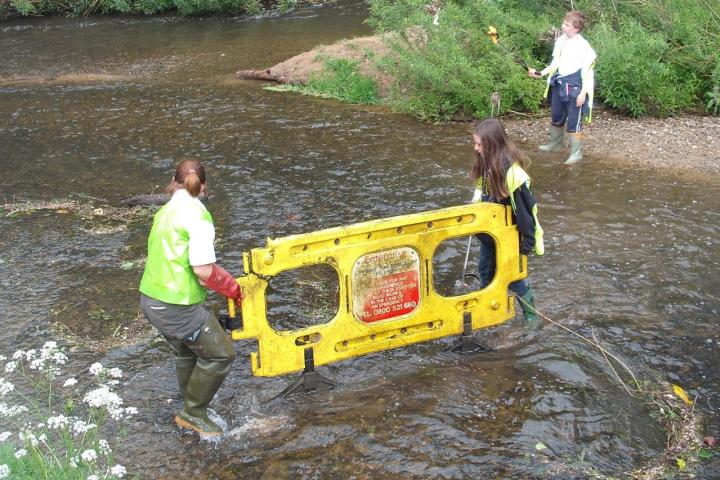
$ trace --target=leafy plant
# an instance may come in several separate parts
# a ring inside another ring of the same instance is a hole
[[[285,13],[290,11],[295,8],[296,4],[297,4],[297,0],[279,0],[278,7],[279,12],[281,13]]]
[[[638,116],[649,113],[664,116],[687,108],[692,104],[693,92],[696,85],[688,79],[683,79],[676,66],[666,60],[670,53],[670,49],[661,34],[648,32],[636,20],[627,20],[622,22],[618,30],[613,30],[610,25],[604,23],[595,29],[593,38],[601,47],[602,56],[597,65],[597,81],[601,86],[602,95],[606,103],[633,116]]]
[[[705,94],[708,99],[708,101],[706,106],[707,110],[713,112],[713,114],[717,115],[720,108],[720,87],[717,85],[715,85],[712,91]]]
[[[20,15],[24,16],[35,15],[36,11],[35,7],[31,0],[11,0],[10,4]]]

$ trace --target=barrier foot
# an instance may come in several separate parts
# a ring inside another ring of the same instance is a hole
[[[304,350],[305,366],[300,378],[295,381],[272,399],[289,396],[296,393],[305,393],[317,390],[326,390],[336,387],[335,382],[323,376],[314,370],[314,360],[312,347]]]
[[[463,334],[453,342],[453,343],[445,352],[468,353],[475,353],[483,351],[491,351],[492,349],[481,344],[472,333],[472,320],[470,312],[465,312],[463,318]]]

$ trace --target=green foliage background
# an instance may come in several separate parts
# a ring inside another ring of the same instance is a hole
[[[263,9],[260,0],[0,0],[0,17],[14,15],[29,16],[65,13],[74,16],[86,16],[92,14],[153,14],[168,11],[176,11],[182,15],[223,14],[257,14]],[[281,0],[282,6],[291,4],[293,0]]]
[[[396,109],[427,119],[439,120],[466,116],[481,117],[491,114],[490,94],[499,92],[502,99],[500,110],[534,112],[540,107],[544,82],[528,78],[522,61],[538,69],[549,63],[554,39],[552,28],[559,29],[565,14],[571,7],[570,2],[555,0],[435,0],[432,5],[441,7],[436,26],[425,0],[370,0],[371,10],[370,24],[379,32],[398,31],[408,40],[393,45],[397,59],[385,62],[385,67],[399,79],[391,101]],[[708,100],[720,82],[720,0],[579,0],[572,5],[586,13],[589,23],[583,33],[598,53],[596,65],[596,96],[607,105],[632,116],[651,115],[666,116],[686,111],[706,109],[713,111]],[[495,26],[500,34],[500,42],[513,52],[515,58],[489,40],[486,34],[489,25]]]

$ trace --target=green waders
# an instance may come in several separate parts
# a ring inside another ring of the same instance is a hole
[[[550,132],[550,139],[548,143],[543,145],[540,145],[539,148],[542,151],[549,151],[553,152],[560,151],[564,148],[563,142],[564,138],[564,127],[558,127],[554,125],[551,125]]]
[[[535,309],[535,299],[534,294],[531,288],[529,288],[527,293],[523,296],[518,298],[521,307],[526,321],[526,329],[533,331],[537,331],[541,325],[541,321]]]
[[[197,362],[197,358],[191,350],[186,348],[187,352],[176,356],[175,360],[176,364],[176,372],[180,394],[183,399],[184,397],[185,389]]]
[[[225,332],[213,314],[206,322],[195,341],[183,340],[168,340],[176,353],[176,367],[178,382],[184,402],[183,409],[177,412],[174,420],[179,426],[193,430],[204,435],[219,435],[223,433],[222,428],[207,417],[207,409],[215,394],[220,387],[228,373],[231,364],[235,357],[232,345]]]

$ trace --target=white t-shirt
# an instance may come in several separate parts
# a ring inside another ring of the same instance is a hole
[[[583,36],[579,33],[570,38],[563,34],[556,40],[553,51],[551,64],[540,72],[543,76],[556,70],[560,76],[564,76],[572,74],[581,69],[584,81],[592,81],[592,66],[597,56],[594,50]]]
[[[216,257],[214,247],[214,241],[215,233],[213,223],[202,216],[207,210],[200,200],[191,196],[185,189],[179,189],[174,192],[170,202],[177,202],[182,211],[189,212],[179,220],[188,233],[189,237],[188,252],[190,266],[195,266],[216,263]]]

